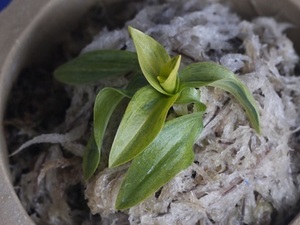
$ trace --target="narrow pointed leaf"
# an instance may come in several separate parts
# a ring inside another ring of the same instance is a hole
[[[182,89],[186,87],[195,87],[193,88],[204,86],[210,84],[215,81],[222,79],[227,78],[237,79],[234,73],[231,72],[231,71],[224,67],[216,63],[212,62],[199,62],[201,63],[197,63],[191,64],[185,67],[180,71],[179,76],[181,88]]]
[[[128,92],[112,88],[107,87],[107,88],[102,89],[98,94],[95,101],[94,110],[94,134],[96,145],[97,145],[99,150],[99,155],[101,148],[105,131],[110,118],[113,112],[117,106],[126,95],[128,95]]]
[[[135,93],[126,110],[116,134],[109,157],[109,167],[114,167],[125,163],[131,160],[143,151],[155,138],[162,128],[166,118],[169,109],[173,104],[176,101],[177,95],[171,96],[167,96],[160,93],[150,86],[146,86]]]
[[[247,114],[251,124],[254,129],[255,129],[257,133],[261,133],[260,132],[259,113],[256,107],[256,103],[255,100],[252,95],[249,91],[244,84],[237,80],[228,78],[229,79],[223,79],[212,83],[211,86],[213,86],[224,90],[232,94],[244,108]]]
[[[194,158],[193,147],[195,141],[202,129],[202,113],[194,113],[177,118],[167,122],[162,130],[152,143],[147,147],[145,151],[134,159],[128,171],[118,194],[115,206],[118,209],[125,209],[133,206],[147,198],[154,193],[161,187],[173,178],[177,174],[192,164]]]
[[[222,66],[215,63],[209,62],[202,62],[189,65],[182,70],[181,70],[179,75],[180,81],[180,89],[182,90],[188,87],[200,87],[206,85],[217,87],[229,92],[235,97],[244,108],[247,114],[251,124],[254,129],[260,134],[259,115],[255,99],[254,98],[246,86],[238,79],[234,73]]]
[[[89,140],[84,153],[83,160],[83,171],[84,179],[87,180],[93,175],[97,168],[99,164],[101,155],[99,150],[96,144],[95,139],[93,134],[92,134]]]
[[[170,57],[162,45],[155,40],[151,37],[136,29],[129,26],[129,32],[133,40],[136,50],[138,56],[138,60],[142,71],[144,75],[152,87],[153,87],[158,91],[164,94],[171,95],[165,91],[161,86],[157,78],[160,74],[160,72],[163,67],[170,59]]]
[[[181,56],[179,55],[170,60],[163,68],[158,79],[160,82],[161,86],[166,92],[175,94],[174,93],[178,92],[178,87],[179,83],[178,76],[178,71],[180,66]]]
[[[54,73],[54,77],[61,82],[68,84],[77,85],[87,84],[95,82],[107,77],[124,75],[128,73],[133,72],[140,71],[136,53],[127,51],[115,50],[100,50],[83,54],[56,69]]]
[[[117,89],[108,87],[101,90],[98,94],[95,101],[94,110],[94,134],[87,146],[86,151],[84,155],[83,161],[83,165],[84,175],[85,179],[89,179],[93,174],[96,170],[100,162],[101,148],[106,128],[110,118],[113,112],[117,106],[124,97],[128,97],[131,98],[139,88],[145,86],[146,82],[143,76],[136,76],[129,84],[126,89]]]

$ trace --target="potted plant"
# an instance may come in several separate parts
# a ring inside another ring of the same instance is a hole
[[[7,95],[3,95],[1,96],[5,96]],[[11,195],[16,196],[14,194]],[[8,172],[6,171],[5,171],[6,173]],[[178,61],[178,58],[177,59]],[[176,66],[176,63],[175,64]],[[6,66],[6,68],[7,68],[7,67]],[[4,90],[4,89],[3,88],[3,90]],[[8,185],[9,187],[9,184]],[[11,189],[10,188],[10,190],[11,190]]]

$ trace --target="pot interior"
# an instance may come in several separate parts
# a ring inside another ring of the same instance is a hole
[[[62,44],[70,37],[70,33],[82,28],[86,24],[85,22],[92,19],[99,22],[99,18],[91,18],[86,15],[91,12],[99,13],[100,8],[98,3],[104,4],[109,13],[117,15],[121,12],[125,13],[120,8],[124,8],[124,1],[77,1],[73,2],[57,0],[49,1],[45,1],[45,4],[39,9],[39,13],[35,16],[33,20],[28,22],[26,28],[20,35],[12,38],[16,40],[16,45],[12,46],[2,66],[0,81],[0,105],[1,128],[0,165],[0,177],[3,177],[3,181],[0,185],[1,196],[5,196],[0,211],[0,218],[3,218],[4,224],[18,224],[21,220],[23,224],[34,224],[27,215],[16,195],[11,183],[11,176],[8,167],[8,153],[2,123],[8,102],[9,95],[16,80],[19,75],[23,76],[24,69],[37,65],[44,64],[52,70],[58,65],[48,64],[56,54],[59,48],[66,45]],[[258,15],[273,16],[279,20],[293,23],[296,26],[288,30],[288,35],[294,42],[297,50],[300,52],[300,40],[299,35],[300,21],[298,17],[300,9],[300,3],[293,1],[289,1],[285,2],[285,7],[282,7],[282,1],[253,1],[246,1],[232,0],[231,3],[234,9],[243,17],[249,19]],[[73,42],[78,45],[72,48],[70,56],[65,55],[57,61],[61,63],[69,58],[75,57],[79,52],[92,38],[94,31],[101,28],[95,26],[93,31],[88,38],[83,41]],[[100,22],[115,27],[122,23],[120,18],[116,18],[115,24],[109,24],[110,21]],[[13,4],[9,7],[15,7],[20,10],[20,5]],[[32,5],[36,2],[32,0]]]

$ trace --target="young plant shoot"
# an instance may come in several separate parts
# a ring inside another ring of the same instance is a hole
[[[87,146],[83,160],[84,179],[89,179],[96,170],[99,164],[103,139],[110,117],[123,98],[131,98],[117,131],[111,149],[108,163],[109,167],[116,167],[126,163],[131,162],[119,191],[115,205],[116,209],[126,209],[139,203],[154,193],[177,174],[191,165],[194,159],[193,146],[203,128],[202,117],[206,106],[200,102],[199,87],[206,85],[222,89],[232,94],[244,109],[253,128],[260,134],[259,116],[255,101],[248,89],[232,72],[216,63],[212,62],[202,62],[191,64],[180,70],[181,55],[171,58],[165,49],[159,43],[149,36],[136,29],[129,27],[129,32],[133,40],[136,49],[136,53],[125,51],[109,50],[97,51],[85,54],[62,66],[55,71],[55,77],[62,82],[70,84],[79,84],[90,83],[108,77],[125,75],[131,72],[135,76],[125,89],[107,87],[101,90],[97,95],[94,106],[94,131]],[[193,103],[193,110],[188,113],[166,121],[169,111],[174,104],[188,104]]]

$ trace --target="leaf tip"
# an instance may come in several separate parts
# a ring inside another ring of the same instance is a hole
[[[93,135],[91,135],[91,136],[86,147],[83,157],[83,161],[82,165],[83,173],[84,180],[86,181],[90,179],[97,169],[100,162],[101,151],[100,150],[96,145],[95,139]]]
[[[139,30],[131,26],[128,26],[128,31],[130,35],[131,36],[132,36],[134,32],[141,32]]]
[[[130,205],[126,204],[126,202],[124,201],[118,201],[118,198],[115,203],[115,209],[118,210],[125,210],[131,207]]]
[[[88,173],[84,168],[83,171],[83,175],[84,181],[87,181],[91,178],[93,174],[92,173]]]
[[[137,199],[135,195],[134,197],[134,193],[130,193],[130,195],[124,186],[124,183],[122,184],[116,199],[115,202],[115,209],[120,210],[125,210],[130,208],[136,205],[141,202],[141,200]]]

